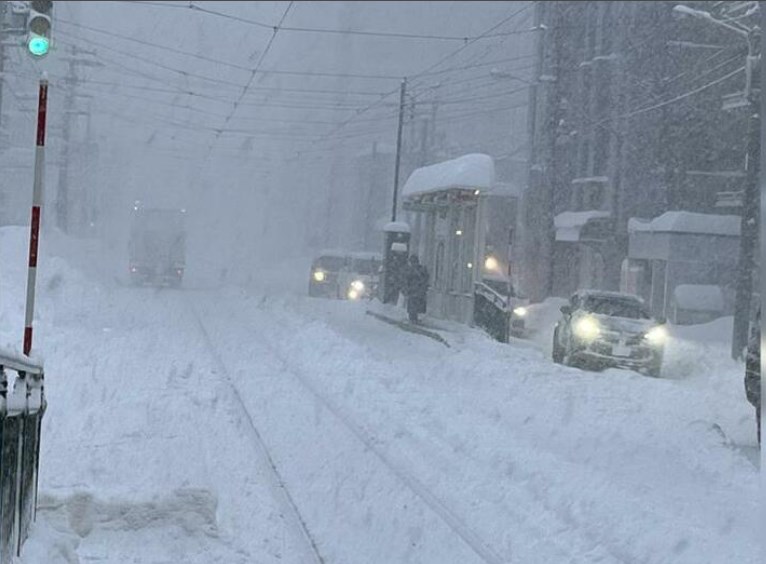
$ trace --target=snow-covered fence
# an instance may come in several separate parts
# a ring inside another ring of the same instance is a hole
[[[19,555],[36,513],[41,424],[45,408],[43,367],[25,357],[0,352],[0,547],[0,564],[10,564],[15,556]]]

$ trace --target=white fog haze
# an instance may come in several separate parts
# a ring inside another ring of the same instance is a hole
[[[761,471],[760,258],[761,2],[669,1],[122,1],[0,1],[0,564],[170,563],[483,564],[634,563],[762,563],[766,526]]]

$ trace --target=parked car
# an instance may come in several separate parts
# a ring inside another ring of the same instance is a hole
[[[342,299],[354,300],[367,299],[376,295],[383,261],[381,254],[369,252],[356,252],[349,255],[349,261],[340,274],[340,295]]]
[[[340,251],[326,251],[322,253],[312,262],[309,283],[309,296],[331,298],[337,299],[343,297],[340,292],[346,288],[341,288],[341,275],[348,266],[350,259],[347,253]]]
[[[642,298],[628,294],[599,291],[579,291],[571,296],[569,303],[561,307],[562,317],[555,327],[553,339],[552,357],[554,362],[590,368],[620,367],[638,370],[654,377],[660,377],[665,343],[668,335],[664,320],[653,320]]]

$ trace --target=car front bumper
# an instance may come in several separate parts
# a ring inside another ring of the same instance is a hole
[[[588,364],[633,369],[637,370],[650,368],[662,361],[663,351],[661,347],[654,347],[646,344],[624,345],[618,345],[614,343],[598,341],[585,344],[581,344],[573,353],[577,359]],[[620,346],[622,347],[618,355],[616,349]]]

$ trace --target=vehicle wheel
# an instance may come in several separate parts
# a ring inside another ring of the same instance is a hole
[[[660,378],[661,376],[662,361],[663,360],[659,359],[652,362],[647,369],[647,375],[654,378]]]
[[[555,364],[562,364],[564,359],[564,352],[561,347],[558,343],[558,329],[555,329],[554,331],[552,347],[552,359]]]
[[[569,342],[567,347],[562,351],[562,364],[566,366],[577,368],[583,368],[583,363],[572,353],[573,348]]]

